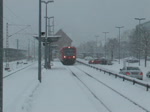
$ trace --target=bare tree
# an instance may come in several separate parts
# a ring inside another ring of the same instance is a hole
[[[150,44],[150,30],[146,29],[148,28],[143,27],[140,29],[141,35],[141,50],[144,56],[145,64],[145,68],[147,65],[147,57],[149,52]]]
[[[117,54],[117,51],[119,43],[118,42],[116,38],[114,39],[109,39],[109,40],[106,46],[108,47],[106,47],[108,52],[110,53],[111,60],[115,59],[114,58],[114,54]]]
[[[133,54],[136,54],[136,57],[139,57],[139,50],[140,52],[141,57],[144,57],[145,63],[145,68],[147,65],[146,61],[147,63],[147,57],[149,53],[150,47],[150,30],[147,28],[143,26],[139,28],[141,29],[139,31],[140,35],[140,38],[138,38],[137,31],[136,29],[131,35],[130,38],[130,47]]]

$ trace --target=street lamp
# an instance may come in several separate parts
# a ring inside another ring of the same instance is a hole
[[[95,36],[96,40],[96,49],[95,54],[96,52],[96,56],[98,59],[98,37],[100,36],[97,35]]]
[[[38,34],[39,40],[38,53],[38,79],[41,84],[42,79],[41,81],[41,0],[39,0],[39,27],[38,31],[39,29]]]
[[[119,26],[121,27],[115,27],[119,29],[119,65],[120,63],[120,29],[125,27],[123,26]]]
[[[48,17],[48,36],[54,35],[54,16],[50,17]],[[51,44],[50,42],[48,45],[48,62],[50,65],[50,61],[52,60],[52,48],[50,48]],[[51,26],[51,21],[49,20],[53,19],[52,24]],[[52,27],[52,28],[51,29],[51,27]]]
[[[3,0],[0,0],[0,112],[3,112]]]
[[[46,5],[46,10],[45,23],[45,68],[47,68],[47,46],[48,48],[47,43],[47,17],[48,19],[47,14],[47,4],[51,2],[55,2],[53,1],[40,1]]]
[[[105,35],[105,59],[106,57],[106,34],[110,32],[103,32]]]
[[[145,20],[145,18],[136,18],[134,19],[139,21],[138,32],[139,45],[139,67],[140,65],[140,56],[141,52],[140,54],[141,47],[141,43],[140,32],[139,33],[140,28],[141,20]]]
[[[48,17],[48,34],[50,36],[50,35],[54,35],[54,16],[51,17]],[[50,24],[51,22],[50,22],[50,19],[53,19],[53,21],[52,21],[52,25]],[[52,31],[51,31],[51,27],[52,27]],[[52,33],[51,33],[52,32]]]

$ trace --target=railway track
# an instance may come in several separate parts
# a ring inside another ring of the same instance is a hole
[[[31,64],[26,66],[15,71],[8,74],[4,76],[3,75],[3,79],[4,79],[14,74],[27,68],[33,65],[34,63]]]
[[[104,88],[107,90],[107,92],[103,92],[104,94],[108,92],[109,91],[110,92],[114,94],[112,95],[119,97],[119,100],[121,96],[122,101],[127,102],[128,102],[128,105],[132,106],[138,110],[135,112],[139,112],[137,111],[140,110],[140,112],[150,112],[150,111],[141,105],[131,99],[120,92],[114,89],[110,86],[104,82],[102,81],[101,81],[92,75],[93,74],[88,73],[85,71],[77,67],[71,66],[70,67],[68,66],[67,68],[76,79],[77,80],[83,85],[97,101],[109,112],[114,112],[118,111],[116,110],[112,107],[111,106],[108,101],[105,101],[105,97],[104,99],[101,94],[102,93],[94,92],[99,89]],[[119,105],[119,103],[116,103],[120,101],[115,102],[117,101],[113,98],[115,103]],[[92,85],[97,85],[96,87]],[[105,91],[104,89],[101,91]],[[128,108],[127,106],[126,108]]]

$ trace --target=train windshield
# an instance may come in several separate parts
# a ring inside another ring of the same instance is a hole
[[[69,49],[64,49],[64,55],[69,56],[74,56],[75,54],[75,49],[73,48],[67,48]]]

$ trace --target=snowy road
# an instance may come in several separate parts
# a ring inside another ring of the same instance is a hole
[[[133,84],[127,81],[123,82],[122,80],[107,75],[102,72],[99,72],[93,69],[77,63],[73,66],[63,66],[59,61],[53,61],[53,65],[51,70],[42,70],[42,82],[38,87],[37,74],[37,68],[38,70],[37,64],[32,65],[32,66],[21,71],[15,74],[15,75],[4,80],[4,108],[5,112],[45,112],[49,111],[56,112],[110,112],[147,112],[126,99],[116,93],[103,85],[92,79],[88,77],[82,72],[77,69],[78,68],[83,70],[92,75],[105,84],[121,94],[125,96],[147,110],[149,112],[150,110],[149,103],[150,105],[150,91],[147,92],[143,87],[136,85],[133,86]],[[80,82],[72,75],[70,71],[67,70],[67,67],[71,67],[78,75],[84,82],[94,93],[107,107],[107,109],[98,101],[94,98],[84,85]]]

